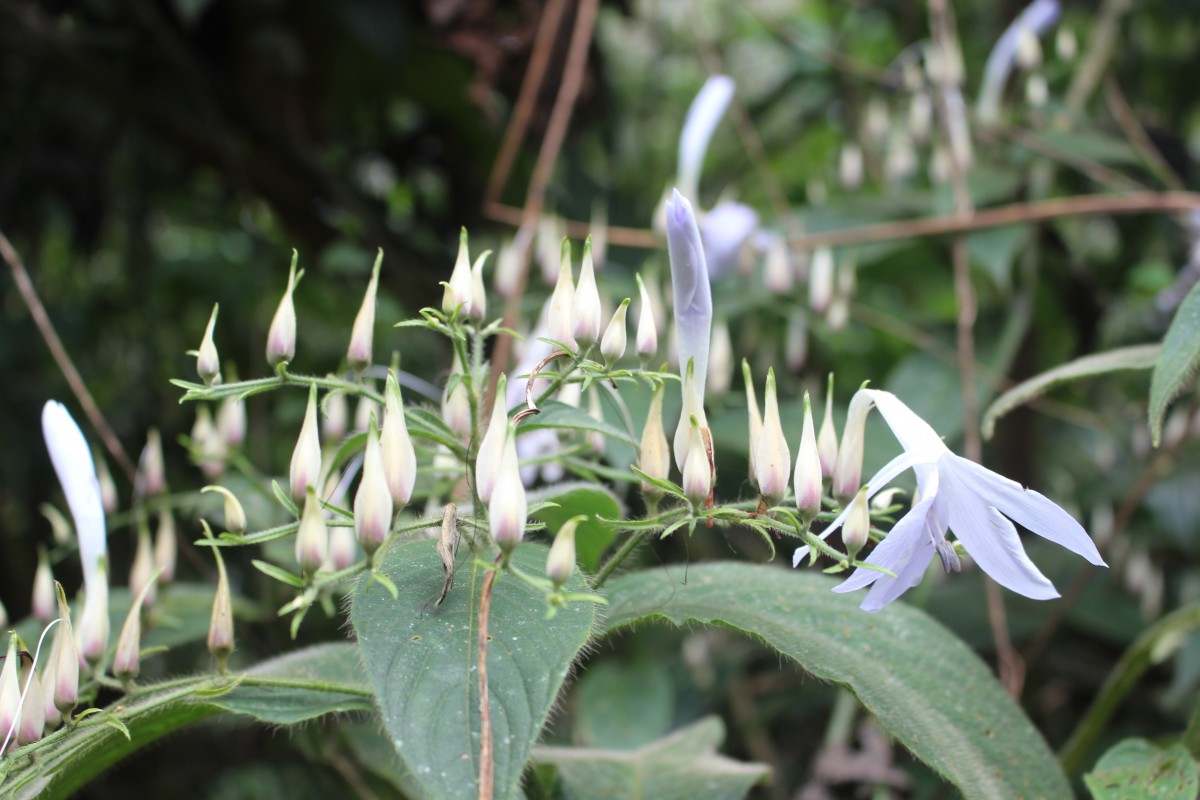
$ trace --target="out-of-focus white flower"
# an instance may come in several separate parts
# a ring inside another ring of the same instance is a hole
[[[373,359],[373,343],[377,290],[383,254],[383,249],[379,249],[362,303],[353,324],[351,337],[347,352],[347,361],[353,370],[361,371],[371,364]]]
[[[280,364],[290,362],[294,357],[297,335],[297,321],[293,297],[295,287],[300,277],[297,273],[298,252],[294,250],[286,290],[278,306],[269,329],[266,346],[266,358],[269,365],[274,368]]]

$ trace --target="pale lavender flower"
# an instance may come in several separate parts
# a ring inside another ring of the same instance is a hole
[[[744,250],[748,245],[759,224],[759,217],[756,211],[744,204],[733,202],[721,202],[702,215],[700,225],[710,276],[716,278],[736,270]]]
[[[685,197],[692,201],[697,199],[699,177],[709,143],[717,125],[724,114],[732,98],[734,90],[734,82],[729,76],[715,75],[708,79],[689,108],[680,137],[678,159],[677,180]]]
[[[703,398],[708,367],[713,311],[711,291],[705,253],[692,204],[676,189],[667,205],[667,222],[668,244],[681,373],[686,372],[688,363],[694,359],[696,390],[699,397]]]
[[[1054,587],[1026,555],[1013,521],[1099,566],[1106,566],[1090,536],[1071,516],[1048,498],[950,451],[934,430],[896,397],[889,392],[862,389],[882,414],[905,451],[878,472],[867,484],[867,497],[876,493],[907,468],[914,468],[921,498],[876,547],[866,562],[894,572],[895,578],[873,569],[859,568],[834,591],[848,592],[874,584],[861,606],[866,611],[878,611],[919,582],[932,558],[938,554],[946,571],[958,570],[958,558],[945,533],[951,532],[985,572],[1004,587],[1035,600],[1059,597]],[[820,536],[824,538],[844,524],[850,509],[844,510]],[[797,566],[809,551],[806,546],[797,550],[792,563]]]
[[[1017,16],[997,41],[987,60],[977,105],[977,114],[982,121],[990,123],[996,119],[1004,86],[1015,62],[1021,38],[1029,31],[1040,37],[1058,20],[1061,10],[1058,0],[1035,0]]]

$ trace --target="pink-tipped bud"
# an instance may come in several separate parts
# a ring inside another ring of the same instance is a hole
[[[748,476],[752,485],[757,489],[756,453],[758,444],[761,437],[763,424],[760,410],[758,404],[750,365],[747,359],[742,360],[742,369],[747,403],[748,421]]]
[[[330,529],[329,549],[326,562],[322,569],[329,571],[340,571],[348,568],[354,564],[358,557],[358,546],[355,529],[341,526],[337,526]]]
[[[170,583],[174,578],[178,552],[175,522],[172,512],[166,506],[159,509],[155,539],[154,556],[155,567],[160,571],[160,583],[165,584]]]
[[[289,484],[291,496],[297,504],[303,503],[310,488],[315,489],[319,484],[322,461],[317,416],[317,390],[314,385],[310,390],[304,421],[293,452],[289,472]]]
[[[393,505],[393,513],[397,513],[406,506],[411,498],[417,472],[416,454],[407,428],[400,389],[395,374],[389,371],[386,383],[384,417],[380,438],[380,449],[384,472]]]
[[[218,353],[213,336],[218,313],[219,305],[215,304],[200,346],[197,352],[197,373],[207,386],[220,382],[220,363]]]
[[[821,474],[823,478],[831,478],[835,471],[838,458],[838,439],[833,420],[833,373],[828,376],[828,382],[824,417],[818,437],[817,444],[818,453],[820,458]]]
[[[857,190],[862,185],[863,171],[863,153],[861,148],[857,143],[847,142],[842,147],[839,159],[839,179],[843,188],[849,191]]]
[[[865,429],[867,417],[873,401],[868,393],[861,390],[853,396],[848,410],[836,466],[833,476],[832,489],[834,497],[844,504],[850,501],[857,494],[862,483],[861,478],[865,444]]]
[[[782,236],[772,236],[768,246],[765,258],[763,278],[765,287],[771,294],[787,294],[792,291],[794,280],[794,271],[791,264],[788,249],[787,240]]]
[[[114,479],[101,453],[97,450],[93,454],[93,461],[96,467],[96,475],[100,488],[102,505],[106,514],[115,512],[119,505],[119,497]]]
[[[644,365],[655,356],[658,346],[658,330],[656,322],[653,303],[640,274],[636,278],[639,290],[640,301],[639,318],[636,333],[636,350]]]
[[[323,415],[321,419],[321,436],[327,442],[338,442],[345,436],[349,419],[349,406],[346,393],[341,391],[335,391],[328,394],[323,404]]]
[[[472,279],[471,294],[471,315],[478,320],[485,320],[487,313],[487,296],[486,287],[483,277],[483,269],[492,251],[488,250],[476,257],[471,272]]]
[[[138,592],[126,618],[119,638],[112,666],[112,673],[127,686],[140,673],[140,646],[142,607],[157,578],[157,574],[152,574],[149,579]]]
[[[450,278],[448,282],[443,283],[444,289],[442,309],[446,315],[453,315],[455,311],[461,309],[459,313],[463,316],[470,314],[472,309],[472,284],[471,265],[468,252],[468,234],[465,227],[460,230],[460,241],[457,258]]]
[[[21,665],[19,682],[24,698],[16,739],[19,745],[31,744],[42,738],[45,730],[45,704],[42,686],[32,663]]]
[[[393,515],[393,499],[386,478],[378,431],[373,424],[368,435],[362,470],[362,475],[354,500],[354,534],[368,556],[372,554],[383,544],[389,534]],[[342,568],[347,565],[339,566],[335,563],[335,568]]]
[[[221,438],[206,404],[199,404],[196,410],[196,418],[190,433],[192,444],[192,457],[207,479],[214,480],[224,471],[227,452],[225,444]]]
[[[130,569],[129,582],[130,591],[136,595],[140,595],[144,589],[148,590],[147,604],[152,605],[155,599],[155,594],[152,584],[151,576],[155,574],[155,566],[152,540],[144,518],[140,518],[137,525],[138,531],[134,558]]]
[[[703,398],[697,385],[695,374],[695,359],[690,359],[685,370],[682,391],[682,408],[680,420],[675,433],[673,443],[673,451],[677,468],[682,472],[686,463],[692,439],[691,418],[696,417],[701,428],[707,428],[708,425],[703,406]]]
[[[571,350],[577,349],[574,334],[574,319],[575,287],[572,279],[571,248],[569,240],[563,239],[562,244],[559,271],[555,287],[547,305],[547,322],[549,338],[562,344]]]
[[[19,681],[20,661],[18,646],[18,636],[11,632],[3,667],[0,671],[0,743],[11,741],[15,745],[20,725],[21,685]],[[0,755],[5,754],[0,750]]]
[[[650,405],[641,439],[638,468],[651,477],[661,480],[667,480],[670,476],[670,452],[663,423],[663,400],[665,392],[665,384],[660,384],[655,391]],[[656,499],[663,493],[659,488],[642,481],[642,490],[644,497]]]
[[[822,470],[809,395],[806,391],[804,398],[804,417],[801,437],[796,459],[794,477],[794,487],[796,507],[802,520],[807,524],[820,512],[823,490],[822,485]]]
[[[50,524],[54,543],[61,545],[71,544],[73,537],[71,524],[57,508],[48,503],[44,503],[38,508]]]
[[[69,716],[78,702],[80,658],[65,593],[60,584],[56,584],[56,591],[59,617],[61,621],[55,631],[53,683],[44,688],[52,695],[54,705],[63,716]]]
[[[601,334],[602,314],[600,297],[595,278],[592,250],[592,240],[590,236],[585,240],[581,271],[574,293],[572,317],[574,338],[582,346],[589,346],[598,342]]]
[[[147,435],[147,441],[140,456],[138,468],[135,480],[135,492],[139,498],[151,497],[161,493],[165,490],[165,472],[161,438],[157,428],[151,428]]]
[[[108,599],[109,590],[106,558],[100,557],[92,582],[87,583],[80,624],[77,630],[77,640],[78,652],[84,662],[94,667],[98,664],[105,654],[109,642],[110,630]]]
[[[516,444],[516,431],[509,422],[501,466],[488,507],[489,530],[498,547],[508,554],[520,544],[524,536],[528,513],[526,493],[520,475]]]
[[[2,602],[0,602],[0,629],[7,628],[9,620],[8,612]]]
[[[835,263],[832,251],[826,247],[820,247],[815,250],[810,264],[809,279],[809,307],[816,315],[822,315],[828,310],[833,298],[835,278]]]
[[[736,364],[732,340],[728,324],[723,320],[717,320],[711,330],[711,343],[707,371],[707,387],[714,397],[726,394],[731,387]]]
[[[600,352],[604,359],[606,367],[610,368],[623,357],[627,343],[626,319],[628,307],[631,301],[626,297],[613,315],[601,339]]]
[[[849,511],[842,528],[842,540],[848,556],[852,561],[866,544],[869,537],[870,524],[869,507],[867,497],[867,487],[863,486],[855,495],[850,504]]]
[[[39,547],[38,556],[38,563],[34,576],[31,607],[33,617],[42,622],[47,622],[55,617],[56,608],[54,592],[54,581],[49,561],[44,548]]]
[[[562,525],[555,537],[550,549],[547,560],[546,575],[555,587],[559,588],[569,580],[576,567],[576,547],[575,540],[578,524],[588,518],[581,515],[572,518]]]
[[[222,442],[229,448],[238,447],[244,443],[247,425],[245,403],[240,397],[229,396],[223,399],[219,407],[216,422],[218,434]]]
[[[218,548],[213,548],[218,568],[218,583],[213,603],[207,642],[207,646],[216,663],[219,672],[224,675],[229,656],[234,651],[234,634],[231,591],[227,572]]]
[[[273,369],[281,364],[290,362],[294,358],[297,335],[297,321],[293,298],[294,289],[300,276],[297,273],[298,252],[294,250],[286,289],[273,318],[268,334],[266,346],[266,360]]]
[[[347,361],[353,370],[361,371],[372,363],[377,290],[383,253],[382,249],[379,249],[362,303],[354,322],[350,341],[347,351]]]
[[[500,471],[504,454],[508,423],[508,415],[506,409],[507,378],[501,373],[497,383],[492,411],[487,429],[478,448],[475,465],[475,490],[482,503],[488,503],[492,496]]]
[[[327,556],[329,545],[329,535],[324,512],[318,499],[315,488],[310,486],[307,490],[297,533],[295,547],[296,560],[302,571],[307,575],[314,573],[321,567]]]
[[[443,394],[442,416],[445,423],[461,440],[465,441],[470,437],[472,430],[471,405],[464,373],[462,366],[456,357]]]
[[[44,731],[48,733],[58,728],[62,721],[62,715],[55,704],[53,690],[55,679],[55,669],[58,659],[58,638],[56,637],[51,645],[49,655],[43,666],[39,676],[43,697],[43,712],[45,723]]]
[[[221,486],[207,486],[201,489],[201,493],[215,492],[222,495],[224,503],[224,524],[227,532],[237,535],[244,533],[247,527],[247,521],[246,514],[242,505],[234,493],[225,487]]]
[[[378,424],[380,417],[380,410],[378,404],[372,398],[365,396],[359,398],[356,408],[353,425],[353,433],[366,433],[374,419]]]
[[[791,456],[782,425],[778,404],[776,382],[773,369],[769,369],[767,377],[762,431],[756,446],[755,467],[758,486],[760,492],[769,505],[777,504],[785,495],[791,475]]]
[[[698,505],[705,502],[712,490],[712,471],[699,421],[694,415],[689,418],[690,430],[690,442],[686,459],[682,472],[682,485],[685,494],[693,503]]]

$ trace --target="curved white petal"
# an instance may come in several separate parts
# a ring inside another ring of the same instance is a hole
[[[1035,0],[1017,16],[997,41],[987,59],[977,105],[977,113],[984,122],[994,121],[997,115],[1004,86],[1012,69],[1022,33],[1028,29],[1040,36],[1056,22],[1060,13],[1059,0]]]
[[[91,453],[82,432],[62,403],[49,400],[44,406],[42,418],[44,436],[49,453],[75,523],[85,581],[89,589],[93,586],[101,559],[106,555],[106,533],[102,496]]]
[[[892,393],[881,390],[863,389],[871,398],[889,426],[906,451],[917,451],[925,454],[931,461],[950,451],[935,430]]]
[[[880,610],[921,581],[936,551],[935,544],[925,535],[914,542],[913,549],[907,561],[894,579],[883,575],[883,580],[876,581],[860,605],[862,610],[873,613]]]
[[[892,571],[897,577],[893,578],[878,571],[860,567],[832,591],[843,593],[853,591],[878,582],[893,584],[903,583],[902,577],[910,572],[909,568],[914,559],[921,561],[920,569],[916,574],[918,579],[933,556],[932,544],[928,533],[929,517],[934,504],[935,497],[926,497],[901,518],[865,561]],[[899,590],[895,596],[910,588],[914,583],[909,583]],[[929,543],[929,548],[920,547],[922,541]]]

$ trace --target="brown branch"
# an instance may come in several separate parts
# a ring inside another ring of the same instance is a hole
[[[516,224],[531,225],[541,216],[545,193],[561,148],[582,83],[599,0],[579,0],[562,79],[528,188],[524,208]],[[529,259],[528,250],[522,259],[513,291],[506,302],[503,319],[503,327],[514,328],[517,322],[529,270]],[[498,339],[493,353],[490,383],[494,384],[507,365],[511,355],[512,336],[503,336]],[[490,209],[484,210],[491,215]]]
[[[1152,173],[1165,185],[1172,190],[1183,190],[1184,184],[1163,156],[1148,134],[1128,102],[1116,78],[1110,75],[1104,82],[1105,96],[1109,110],[1130,143],[1138,153]]]
[[[497,558],[493,569],[488,570],[481,588],[479,615],[478,652],[478,680],[480,699],[480,733],[481,737],[478,788],[477,800],[494,800],[494,768],[493,739],[490,712],[490,702],[487,669],[487,657],[489,634],[490,607],[493,587],[504,555],[500,554]]]
[[[136,471],[132,462],[94,400],[76,367],[64,347],[35,289],[22,260],[4,233],[0,231],[0,255],[10,268],[18,290],[52,356],[85,414],[99,435],[105,446],[127,477],[132,483]]]

